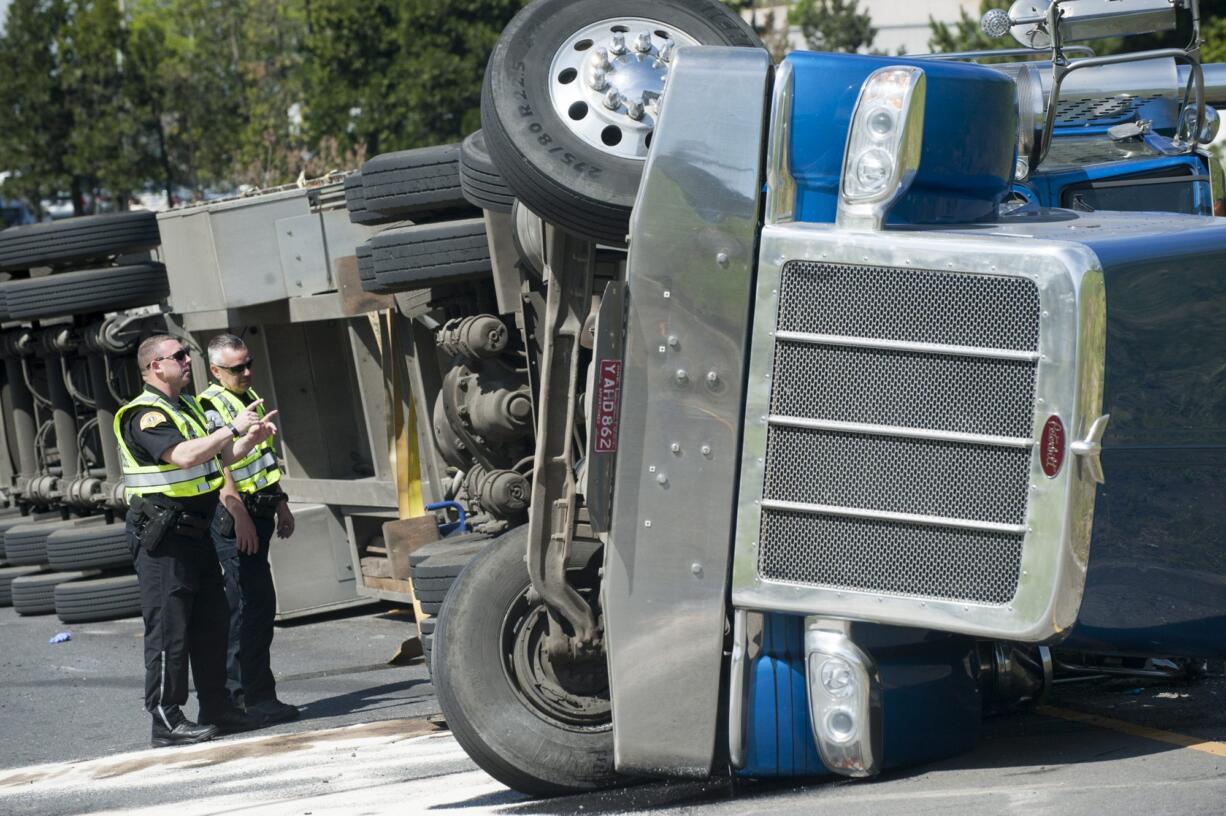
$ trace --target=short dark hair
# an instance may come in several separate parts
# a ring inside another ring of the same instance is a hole
[[[182,342],[179,338],[166,334],[157,334],[147,338],[138,346],[137,357],[138,367],[142,372],[148,368],[158,355],[159,348],[165,341],[175,341]]]

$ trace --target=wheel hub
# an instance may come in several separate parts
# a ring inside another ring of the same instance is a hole
[[[550,66],[550,95],[556,114],[577,136],[605,153],[624,158],[645,159],[660,111],[660,101],[670,73],[675,48],[698,44],[691,36],[665,23],[641,18],[624,18],[598,22],[576,32],[561,45]]]
[[[507,651],[506,669],[512,686],[534,712],[552,722],[585,729],[608,727],[611,718],[606,665],[602,654],[572,659],[559,659],[550,655],[547,648],[548,615],[543,605],[529,606],[525,598],[512,609],[504,629]]]

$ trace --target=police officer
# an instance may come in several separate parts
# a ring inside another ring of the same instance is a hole
[[[294,531],[294,519],[280,483],[281,475],[270,439],[265,441],[225,469],[220,501],[212,525],[212,538],[222,567],[231,613],[226,685],[234,703],[270,723],[292,720],[300,714],[298,709],[277,699],[275,680],[269,663],[276,606],[276,597],[268,557],[272,533],[287,539]],[[198,395],[212,428],[232,423],[247,404],[255,404],[262,417],[264,409],[252,385],[254,361],[243,341],[232,333],[215,336],[208,345],[209,368],[216,382]]]
[[[160,334],[142,342],[136,356],[145,385],[142,391],[116,412],[115,427],[129,505],[126,527],[137,571],[145,629],[146,708],[152,715],[152,745],[157,746],[195,743],[208,740],[220,732],[247,730],[260,722],[229,704],[225,687],[225,663],[229,613],[217,558],[208,536],[208,527],[218,501],[222,463],[240,460],[276,430],[270,420],[277,412],[257,415],[258,404],[245,406],[226,427],[207,433],[205,416],[194,398],[181,392],[191,379],[189,352],[178,339]],[[199,725],[188,720],[181,710],[188,697],[187,676],[189,657],[200,704]]]

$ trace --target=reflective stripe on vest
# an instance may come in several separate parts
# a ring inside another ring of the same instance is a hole
[[[207,435],[203,413],[193,397],[182,395],[178,404],[173,404],[165,396],[143,392],[120,408],[115,414],[114,427],[124,477],[125,495],[129,498],[134,496],[159,494],[174,498],[186,498],[205,494],[218,490],[223,482],[220,461],[215,457],[199,465],[188,468],[166,463],[155,465],[140,465],[128,447],[123,434],[122,424],[128,412],[139,407],[153,407],[162,410],[169,418],[185,439],[201,438]]]
[[[246,456],[229,466],[229,471],[239,492],[252,493],[280,481],[282,474],[278,467],[272,443],[270,438],[259,444]],[[235,418],[247,406],[235,394],[216,382],[199,394],[200,399],[208,400],[215,407],[226,423],[233,423]],[[252,389],[248,389],[250,401],[258,400],[260,396]],[[256,410],[260,418],[265,415],[264,405],[259,405]]]

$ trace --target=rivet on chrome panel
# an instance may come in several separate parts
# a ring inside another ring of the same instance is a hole
[[[652,527],[652,522],[650,519],[646,519],[645,521],[644,519],[644,526],[648,528]]]
[[[679,345],[679,338],[675,335],[669,335],[667,339],[668,345],[673,348],[677,348]]]
[[[663,292],[663,296],[666,300],[667,299],[671,297],[671,293],[668,289]]]
[[[649,473],[654,473],[657,471],[657,467],[654,465],[650,465],[648,469]]]
[[[694,576],[698,577],[702,577],[703,573],[703,568],[701,564],[696,562],[691,565],[691,571]]]
[[[706,375],[706,381],[708,385],[713,386],[717,385],[719,382],[719,377],[717,371],[709,371]]]
[[[705,444],[701,446],[701,453],[705,456],[710,456],[712,452],[712,449],[710,445]]]
[[[667,350],[665,346],[661,344],[658,348],[659,353],[664,354]]]
[[[675,378],[678,383],[684,383],[688,381],[688,372],[684,369],[678,369],[675,373]]]
[[[722,267],[726,267],[729,262],[729,256],[727,252],[721,251],[716,254],[716,263]]]
[[[670,445],[670,449],[672,453],[676,454],[680,454],[681,450],[681,445],[675,442]]]
[[[1041,314],[1043,318],[1049,317],[1049,311],[1045,310],[1043,310]]]
[[[665,473],[659,473],[656,477],[656,482],[663,486],[668,484],[668,479]]]

